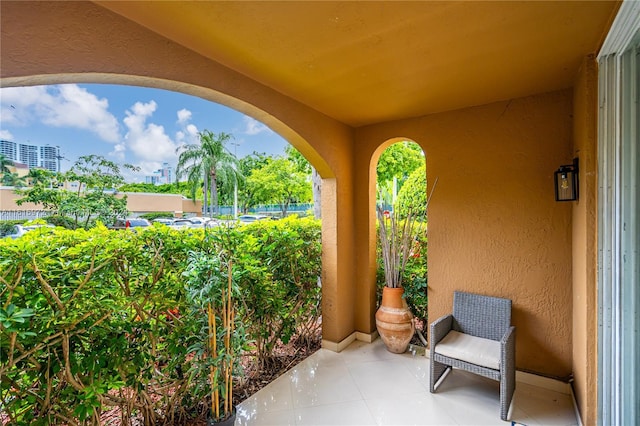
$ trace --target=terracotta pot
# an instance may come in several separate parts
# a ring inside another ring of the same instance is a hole
[[[377,330],[386,346],[389,351],[395,353],[403,353],[406,351],[410,341],[415,331],[412,314],[408,308],[406,301],[403,297],[404,288],[390,288],[385,286],[383,289],[382,300],[380,306],[375,315]]]

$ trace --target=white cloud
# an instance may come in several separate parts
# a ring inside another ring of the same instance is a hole
[[[75,128],[89,131],[98,135],[102,140],[112,143],[116,143],[120,140],[118,120],[108,111],[109,105],[107,98],[97,99],[99,98],[85,89],[73,84],[66,85],[5,88],[1,90],[2,123],[25,126],[37,121],[49,126]]]
[[[191,120],[192,112],[186,109],[182,109],[177,112],[178,122],[179,124],[183,124]]]
[[[192,124],[190,124],[186,126],[185,129],[187,133],[190,137],[196,137],[197,139],[199,131],[196,126]]]
[[[124,161],[125,157],[126,147],[124,143],[119,143],[114,146],[113,152],[112,150],[109,154],[110,155],[114,157],[119,161]]]
[[[0,139],[9,140],[11,140],[10,141],[14,139],[13,136],[10,131],[2,129],[0,129]]]
[[[183,120],[179,120],[178,123],[182,125],[182,129],[176,132],[176,142],[178,146],[189,144],[194,144],[199,142],[198,128],[193,124],[187,122],[191,119],[191,113],[184,109],[179,111],[178,112],[178,117],[180,118],[182,112],[184,111],[188,112],[188,117]],[[184,113],[183,116],[187,116]]]
[[[171,160],[175,160],[176,156],[175,151],[177,144],[166,134],[163,126],[146,122],[152,116],[158,106],[154,100],[147,103],[136,102],[126,113],[126,116],[123,121],[128,130],[125,136],[125,145],[129,149],[140,159],[151,162],[158,162]]]
[[[272,132],[267,126],[260,122],[250,117],[245,115],[243,116],[243,120],[245,127],[242,132],[248,135],[256,135],[263,132]]]

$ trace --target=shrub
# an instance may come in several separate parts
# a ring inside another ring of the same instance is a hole
[[[25,220],[9,220],[5,221],[0,221],[0,238],[12,233],[14,229],[14,226],[18,224],[22,224],[27,221]]]
[[[0,239],[0,405],[10,424],[27,425],[98,423],[105,408],[119,407],[120,422],[184,424],[188,420],[202,415],[207,406],[197,397],[208,384],[193,374],[202,325],[186,290],[184,273],[190,263],[189,253],[207,252],[221,235],[217,229],[180,231],[164,227],[150,227],[138,232],[112,231],[100,225],[90,230],[68,230],[57,228],[50,233],[29,233],[16,240]],[[244,296],[238,314],[251,339],[262,338],[261,354],[268,356],[271,342],[280,338],[285,341],[293,335],[296,326],[316,320],[319,313],[319,290],[316,279],[320,272],[319,223],[290,219],[238,227],[232,239],[236,279]],[[188,291],[198,291],[193,282]]]
[[[258,363],[263,367],[270,361],[278,340],[287,344],[297,330],[300,334],[296,337],[308,341],[320,314],[320,303],[321,289],[318,285],[318,278],[321,272],[320,222],[310,218],[299,219],[295,217],[274,221],[260,221],[242,226],[244,237],[235,252],[237,265],[244,272],[239,281],[243,291],[244,315],[252,319],[247,325],[247,331],[254,342]]]
[[[48,223],[68,229],[72,230],[77,228],[76,227],[75,219],[66,216],[58,215],[51,215],[53,216],[48,216],[43,219]]]
[[[151,212],[153,213],[149,213],[141,214],[140,217],[146,219],[150,221],[153,221],[154,219],[163,218],[173,218],[175,213],[171,212]]]

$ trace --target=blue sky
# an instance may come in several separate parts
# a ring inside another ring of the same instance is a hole
[[[234,135],[228,149],[240,158],[256,151],[274,155],[282,154],[288,143],[282,138],[263,124],[237,111],[209,101],[179,93],[155,89],[127,86],[90,84],[67,84],[63,85],[5,88],[0,88],[0,138],[22,143],[59,146],[62,154],[67,160],[62,160],[61,168],[66,171],[80,155],[98,154],[119,163],[129,163],[140,167],[140,174],[126,176],[128,181],[144,181],[144,176],[159,168],[164,161],[174,166],[177,160],[176,148],[182,144],[198,143],[197,133],[206,129],[215,133],[224,132]]]

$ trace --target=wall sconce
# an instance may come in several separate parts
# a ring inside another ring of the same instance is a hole
[[[556,201],[573,201],[578,199],[579,183],[578,179],[579,163],[579,159],[574,157],[573,164],[569,165],[563,165],[554,173],[555,189],[555,197]]]

